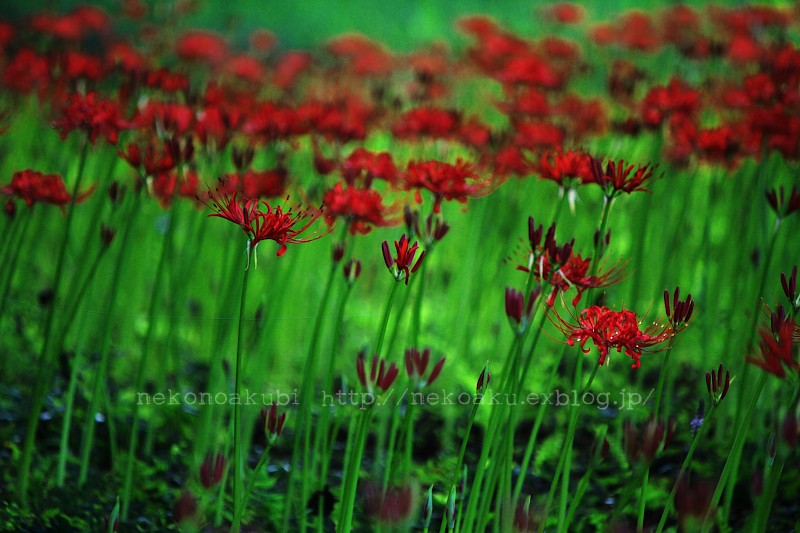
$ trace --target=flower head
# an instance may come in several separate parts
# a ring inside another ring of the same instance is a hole
[[[103,136],[112,144],[116,144],[120,130],[124,125],[121,118],[119,106],[115,102],[98,98],[95,92],[85,95],[74,93],[68,98],[61,110],[61,117],[52,124],[60,133],[63,140],[70,132],[76,129],[83,130],[87,135],[90,142],[94,143],[98,136]]]
[[[68,193],[62,178],[56,174],[46,174],[29,169],[13,173],[10,183],[0,188],[0,193],[9,196],[13,196],[24,201],[29,207],[36,203],[45,203],[59,206],[63,209],[72,200],[72,196]],[[88,190],[78,194],[75,199],[76,203],[84,200],[94,192],[94,186]]]
[[[410,275],[418,270],[422,263],[426,252],[424,250],[414,264],[414,260],[418,247],[416,240],[412,246],[409,240],[404,233],[400,240],[394,242],[396,254],[393,258],[389,250],[389,245],[387,241],[382,242],[382,248],[385,264],[397,281],[404,280],[407,286]]]
[[[633,360],[632,368],[639,368],[641,355],[646,351],[659,351],[650,349],[662,343],[673,336],[674,332],[669,324],[665,325],[654,323],[642,330],[640,321],[631,310],[614,311],[600,306],[592,306],[579,313],[576,324],[568,322],[556,314],[558,322],[556,326],[565,334],[569,345],[580,344],[584,353],[589,353],[590,349],[585,347],[587,341],[591,340],[600,353],[599,365],[604,364],[609,353],[613,348],[618,352],[623,352]]]
[[[694,308],[694,302],[690,293],[684,301],[679,300],[680,293],[680,289],[676,288],[673,293],[672,305],[670,305],[669,291],[664,290],[664,302],[666,315],[672,326],[675,331],[682,329],[687,326],[691,319]]]
[[[712,369],[710,372],[706,372],[705,378],[708,392],[714,405],[718,405],[728,393],[731,381],[730,371],[724,369],[724,367],[721,363],[716,371]],[[725,370],[725,375],[723,376],[723,370]]]
[[[268,202],[255,199],[241,199],[238,192],[231,195],[209,192],[211,207],[215,212],[208,216],[222,218],[230,221],[240,226],[248,239],[248,250],[257,246],[259,242],[266,240],[274,240],[279,246],[277,256],[281,256],[287,251],[287,244],[299,244],[313,241],[323,236],[327,231],[320,233],[314,231],[307,237],[301,237],[317,220],[322,214],[322,210],[303,211],[293,212],[290,208],[287,212],[280,206],[271,206]]]
[[[645,184],[652,176],[654,168],[650,164],[644,165],[639,164],[634,172],[634,164],[628,164],[622,159],[616,162],[609,160],[604,170],[601,163],[598,159],[590,158],[591,181],[603,188],[606,198],[612,198],[623,192],[630,194],[636,191],[646,191]]]
[[[405,351],[405,364],[407,375],[417,389],[419,390],[426,386],[431,384],[437,379],[440,374],[445,362],[445,358],[442,358],[435,364],[427,378],[424,377],[430,360],[430,349],[426,348],[421,352],[416,348],[411,348]]]
[[[790,320],[778,321],[775,325],[777,332],[762,328],[758,331],[761,338],[759,346],[760,357],[748,357],[747,361],[782,379],[786,377],[786,370],[796,373],[800,378],[800,362],[798,361],[796,331],[797,326]]]
[[[218,453],[215,455],[210,453],[206,455],[200,469],[200,478],[202,485],[206,488],[211,488],[220,482],[222,479],[227,462],[226,458],[222,453]]]
[[[262,408],[261,413],[261,418],[268,444],[272,444],[275,442],[282,432],[286,417],[286,412],[278,414],[278,406],[274,403],[267,407]]]
[[[375,355],[372,358],[369,374],[367,372],[364,352],[359,352],[357,360],[357,374],[361,384],[370,394],[374,394],[375,389],[379,389],[382,393],[390,388],[398,374],[399,370],[393,362],[387,366],[386,361]]]
[[[481,180],[472,164],[459,160],[454,165],[439,161],[413,161],[409,163],[405,175],[405,186],[409,189],[417,189],[416,199],[419,204],[423,201],[419,191],[423,189],[429,190],[435,197],[433,212],[436,213],[440,212],[442,200],[455,200],[461,203],[465,203],[469,197],[484,195],[489,193],[495,186],[490,180]]]
[[[337,217],[344,218],[349,224],[349,231],[353,236],[357,233],[367,234],[373,226],[377,227],[392,225],[395,221],[384,218],[387,210],[378,191],[371,189],[363,189],[352,186],[343,187],[342,183],[336,183],[333,188],[328,190],[323,199],[327,209],[325,217],[328,224],[333,224]]]

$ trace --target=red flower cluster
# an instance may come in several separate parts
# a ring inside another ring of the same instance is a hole
[[[406,189],[417,189],[416,199],[419,204],[423,201],[419,190],[426,189],[432,193],[435,199],[433,210],[436,213],[440,212],[442,200],[455,200],[461,203],[465,203],[469,197],[479,196],[490,193],[497,185],[490,180],[481,180],[472,164],[458,160],[455,165],[434,160],[421,162],[414,161],[410,162],[404,175]]]
[[[283,256],[287,249],[287,244],[296,244],[309,242],[317,239],[326,233],[312,232],[309,237],[300,237],[306,233],[322,214],[322,210],[292,212],[290,208],[287,212],[280,206],[272,206],[265,201],[261,201],[261,208],[257,199],[242,199],[238,193],[230,195],[208,192],[212,203],[211,208],[216,211],[209,216],[222,218],[238,224],[248,239],[248,249],[256,247],[260,241],[273,240],[279,245],[277,256]]]
[[[24,201],[29,207],[36,203],[45,203],[59,206],[63,209],[73,198],[67,191],[61,176],[54,174],[46,174],[28,169],[13,173],[11,182],[0,189],[0,193],[8,196],[12,196]],[[89,197],[95,189],[93,187],[78,195],[75,201],[80,202]]]
[[[103,136],[112,144],[116,144],[120,131],[125,125],[121,118],[119,107],[115,102],[98,97],[96,93],[90,93],[86,95],[75,93],[70,96],[63,105],[60,118],[52,124],[60,133],[63,140],[70,132],[77,129],[85,132],[90,142],[94,143],[98,136]]]
[[[345,186],[341,183],[337,183],[325,193],[324,202],[326,209],[325,216],[328,224],[332,226],[336,218],[344,218],[352,235],[369,233],[373,226],[378,227],[393,225],[395,222],[385,218],[386,208],[383,204],[381,196],[375,189],[361,189],[354,186]]]
[[[590,339],[600,354],[598,365],[604,364],[610,351],[615,348],[618,353],[623,352],[634,361],[631,366],[635,369],[640,367],[640,359],[643,353],[671,338],[675,333],[668,325],[652,324],[642,331],[640,322],[635,313],[629,310],[614,311],[605,307],[593,306],[584,310],[579,314],[575,323],[571,323],[558,316],[556,325],[567,337],[567,343],[571,346],[578,343],[585,354],[591,351],[585,345]]]

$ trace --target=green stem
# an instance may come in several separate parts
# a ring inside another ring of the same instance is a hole
[[[747,434],[750,429],[750,420],[752,416],[759,398],[766,382],[768,374],[763,371],[761,377],[751,398],[750,402],[739,426],[730,452],[715,490],[713,494],[709,508],[716,508],[732,473],[738,468],[738,464]],[[705,533],[710,529],[711,525],[709,515],[704,520],[701,530]]]
[[[451,493],[453,487],[457,487],[458,481],[461,474],[463,462],[472,428],[474,424],[478,408],[481,402],[477,398],[473,400],[473,404],[459,452],[455,469],[448,488],[448,493]],[[443,518],[440,528],[440,533],[443,533],[447,522],[446,518]],[[477,470],[480,471],[480,466]]]
[[[313,383],[316,373],[319,339],[323,322],[323,315],[328,304],[335,275],[338,269],[338,263],[332,263],[323,291],[323,295],[316,314],[304,370],[301,388],[301,422],[302,432],[295,434],[292,446],[293,451],[291,464],[295,467],[291,469],[287,499],[287,507],[291,507],[293,501],[297,483],[296,477],[301,471],[297,466],[302,465],[310,465],[314,459],[309,454],[311,448]],[[300,505],[298,509],[302,510],[308,494],[308,468],[303,468],[300,487]],[[301,531],[306,531],[305,520],[300,520]],[[302,438],[302,446],[297,445],[297,440]]]
[[[715,412],[717,405],[713,403],[706,417],[697,434],[691,444],[669,496],[663,511],[657,528],[656,533],[661,533],[664,527],[679,486],[685,474],[688,470],[694,453],[705,432],[706,428],[709,424]]]
[[[257,478],[266,463],[270,446],[267,444],[247,484],[242,501],[236,509],[233,521],[234,524],[240,524],[244,511],[249,500]]]
[[[774,251],[781,220],[778,219],[773,229],[762,268],[758,289],[756,296],[757,301],[750,326],[748,330],[748,340],[745,346],[747,350],[752,345],[756,336],[758,320],[760,316],[760,300],[764,291],[771,261]],[[732,450],[733,457],[732,470],[726,488],[725,501],[720,512],[723,523],[727,523],[727,519],[733,495],[733,489],[737,481],[740,461],[744,443],[740,447]],[[744,397],[749,389],[750,365],[745,364],[742,373],[737,400],[737,406],[735,419],[733,427],[737,428],[737,436],[742,429],[741,425],[747,424],[747,419],[742,420]],[[759,395],[761,387],[759,387]]]
[[[544,405],[539,406],[534,425],[528,440],[520,468],[520,473],[515,488],[513,497],[515,501],[519,501],[521,494],[523,485],[538,435],[542,423],[545,415],[548,411]],[[547,385],[543,390],[552,390],[558,371],[560,365],[567,348],[567,344],[564,344],[551,370]]]
[[[250,269],[249,265],[254,264],[256,250],[254,246],[248,248],[248,266],[245,270],[243,276],[238,320],[237,343],[235,369],[235,398],[241,398],[242,365],[242,356],[244,340],[244,331],[246,296]],[[234,446],[233,483],[233,510],[239,509],[243,505],[242,496],[242,472],[244,467],[242,459],[242,448],[241,401],[234,403],[234,429],[233,442]],[[238,533],[241,524],[234,519],[231,529],[231,533]]]
[[[380,357],[386,332],[390,314],[391,314],[392,305],[399,286],[400,282],[395,282],[390,291],[386,304],[380,326],[373,354]]]
[[[363,409],[358,425],[355,443],[349,448],[351,451],[345,475],[339,523],[337,529],[337,533],[350,533],[352,527],[352,523],[355,501],[356,490],[360,473],[360,469],[368,431],[369,424],[373,403]]]
[[[583,403],[579,402],[577,406],[572,407],[569,424],[564,446],[562,449],[545,505],[542,521],[540,525],[540,533],[544,530],[548,514],[553,501],[559,478],[561,478],[563,473],[569,472],[569,468],[565,468],[565,464],[568,460],[568,455],[567,451],[573,441]],[[598,369],[601,365],[595,364],[588,380],[586,384],[581,391],[580,397],[582,398],[591,385],[596,375]],[[559,525],[559,531],[566,520],[566,508],[563,511],[563,519],[560,518]],[[580,364],[581,360],[577,363]]]
[[[89,144],[88,139],[84,138],[79,161],[77,175],[72,191],[72,196],[68,205],[64,229],[57,257],[53,290],[54,299],[48,310],[44,332],[44,341],[39,360],[39,367],[33,393],[33,399],[27,422],[27,427],[17,479],[17,495],[25,509],[28,505],[28,491],[32,463],[35,447],[36,434],[40,416],[47,395],[47,391],[53,372],[53,359],[55,352],[52,345],[55,314],[63,277],[67,246],[74,218],[75,207],[79,189],[83,177]]]
[[[157,321],[156,312],[163,286],[164,272],[169,254],[176,225],[176,209],[173,203],[171,216],[163,239],[155,272],[153,289],[150,295],[147,318],[148,324],[136,372],[134,390],[137,394],[143,390],[145,376],[149,363]],[[131,433],[128,445],[127,459],[123,481],[123,491],[121,507],[121,516],[123,521],[127,520],[131,500],[139,435],[139,425],[141,417],[141,411],[139,402],[134,402],[132,416]]]

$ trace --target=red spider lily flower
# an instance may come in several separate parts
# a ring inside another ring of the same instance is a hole
[[[442,200],[455,200],[461,203],[465,203],[469,197],[486,195],[497,187],[491,180],[481,180],[477,174],[474,165],[458,159],[455,165],[439,161],[413,161],[409,162],[405,175],[405,185],[407,189],[417,189],[416,200],[419,204],[423,201],[419,190],[426,189],[433,193],[435,199],[433,209],[433,213],[440,213]]]
[[[724,369],[724,367],[721,363],[715,373],[713,369],[709,372],[706,372],[705,378],[708,392],[714,405],[718,405],[724,398],[727,394],[731,383],[731,378],[729,370]],[[725,370],[724,380],[722,373]]]
[[[222,179],[219,192],[231,194],[237,192],[241,193],[243,199],[274,198],[284,196],[289,172],[281,166],[272,169],[258,170],[249,169],[238,173],[225,175]]]
[[[585,9],[579,4],[567,2],[553,4],[546,10],[546,14],[555,21],[561,24],[575,24],[580,22],[585,17]]]
[[[567,151],[552,151],[544,153],[539,162],[538,168],[539,174],[542,179],[553,181],[563,188],[569,188],[569,184],[565,183],[566,180],[592,181],[592,177],[590,165],[590,156],[584,152],[569,150]]]
[[[654,323],[642,330],[640,322],[633,311],[627,310],[613,311],[605,307],[592,306],[580,312],[575,323],[567,322],[556,313],[557,320],[556,327],[567,336],[567,344],[571,346],[578,342],[584,353],[589,353],[591,349],[584,347],[590,338],[600,354],[598,364],[603,366],[609,353],[613,349],[620,353],[624,350],[626,355],[633,360],[631,367],[635,369],[640,368],[640,359],[643,353],[656,350],[649,350],[674,336],[674,332],[669,325]]]
[[[248,251],[255,248],[262,240],[274,240],[279,246],[277,257],[283,256],[287,250],[287,244],[297,244],[309,242],[320,238],[330,230],[319,233],[315,231],[308,237],[301,237],[316,221],[324,212],[320,210],[292,212],[292,210],[285,211],[281,206],[272,206],[265,201],[261,201],[261,208],[257,199],[244,199],[238,192],[231,195],[209,192],[209,197],[212,202],[210,206],[215,212],[208,216],[222,218],[239,225],[243,232],[248,237],[247,246]]]
[[[175,168],[177,162],[172,156],[172,151],[169,146],[165,143],[159,148],[151,142],[143,150],[137,143],[129,143],[124,152],[119,150],[118,155],[127,162],[143,176],[152,176],[169,172]]]
[[[265,54],[271,51],[278,42],[278,40],[274,33],[264,29],[256,29],[250,33],[248,40],[251,47],[256,51]]]
[[[379,75],[386,74],[391,71],[393,59],[390,53],[385,50],[381,45],[360,34],[349,34],[336,37],[328,43],[327,48],[334,56],[346,59],[354,74],[360,76]]]
[[[441,358],[433,367],[428,377],[424,378],[430,359],[430,348],[425,348],[421,354],[417,348],[411,348],[405,351],[405,366],[407,375],[413,384],[416,390],[420,390],[426,386],[433,384],[440,374],[445,362],[445,357]]]
[[[383,241],[382,246],[382,250],[386,266],[390,270],[396,281],[404,280],[406,285],[408,285],[410,274],[414,273],[418,270],[422,263],[426,252],[423,250],[415,264],[414,261],[418,247],[416,240],[412,246],[409,240],[404,233],[400,240],[394,242],[396,254],[393,258],[389,250],[389,245],[387,241]]]
[[[399,172],[393,162],[391,155],[387,152],[372,152],[360,147],[354,150],[350,154],[340,165],[340,169],[342,176],[349,184],[353,184],[360,180],[364,188],[369,188],[374,179],[382,179],[390,183],[395,183],[399,177]]]
[[[200,469],[200,481],[205,488],[211,488],[221,482],[227,463],[226,457],[221,453],[216,454],[208,453],[203,462]]]
[[[277,87],[283,90],[288,90],[292,88],[302,73],[304,73],[311,66],[313,59],[310,53],[295,51],[287,53],[280,58],[274,68],[272,81]]]
[[[35,91],[41,96],[50,84],[51,74],[51,66],[47,57],[38,55],[35,51],[26,48],[22,48],[5,63],[2,75],[3,86],[25,94]]]
[[[627,164],[621,159],[616,162],[609,160],[604,170],[601,161],[591,157],[590,161],[591,175],[591,182],[595,183],[603,189],[606,198],[612,198],[623,192],[630,194],[635,191],[648,191],[643,186],[652,176],[654,168],[649,163],[645,165],[639,164],[635,172],[631,174],[634,168],[634,164]]]
[[[185,61],[192,61],[205,62],[214,65],[222,62],[228,55],[227,45],[224,39],[220,36],[209,31],[191,30],[183,34],[176,43],[175,48],[176,55],[181,59]]]
[[[766,191],[765,193],[768,203],[777,216],[780,221],[800,209],[800,193],[794,186],[787,200],[784,187],[780,186],[779,188]]]
[[[148,183],[152,195],[156,197],[162,207],[166,209],[171,206],[175,196],[175,187],[178,187],[177,195],[182,198],[195,199],[199,199],[200,182],[196,172],[192,171],[185,172],[181,177],[180,183],[178,180],[179,177],[177,172],[172,171],[156,174]]]
[[[700,96],[698,91],[679,79],[673,77],[668,85],[655,87],[646,95],[642,105],[642,117],[645,123],[652,127],[662,124],[664,120],[674,115],[695,116],[701,105]]]
[[[278,406],[274,403],[267,407],[262,408],[261,413],[261,421],[264,427],[268,444],[273,444],[281,434],[282,432],[286,417],[286,412],[278,414]]]
[[[676,288],[673,293],[672,306],[670,303],[669,293],[666,289],[664,292],[664,300],[666,316],[671,324],[674,331],[679,331],[688,325],[692,317],[694,306],[694,302],[690,293],[684,301],[679,300],[680,294],[680,289]]]
[[[399,139],[417,138],[421,136],[426,136],[434,138],[447,138],[457,135],[461,125],[461,118],[459,112],[429,107],[420,107],[406,112],[392,128],[393,135]]]
[[[782,379],[786,378],[786,370],[794,372],[800,377],[800,364],[798,360],[796,332],[797,328],[793,321],[789,320],[780,323],[777,333],[762,328],[758,331],[761,338],[759,345],[760,357],[747,357],[747,362],[753,364]]]
[[[120,131],[125,125],[121,118],[119,106],[114,102],[99,98],[96,93],[90,93],[86,95],[75,93],[68,97],[61,110],[61,117],[52,124],[58,130],[62,139],[66,139],[67,135],[75,129],[83,130],[87,135],[90,142],[94,143],[98,136],[104,136],[110,144],[116,144]]]
[[[104,75],[104,67],[100,58],[73,51],[67,51],[62,58],[61,65],[64,75],[71,80],[76,80],[81,78],[89,80],[98,80]]]
[[[12,196],[24,201],[29,207],[36,203],[45,203],[59,206],[63,210],[73,198],[67,191],[62,178],[56,174],[45,174],[30,169],[14,172],[10,183],[0,188],[0,194]],[[95,188],[93,185],[91,188],[79,194],[75,199],[76,203],[82,202],[91,195]]]
[[[379,388],[379,393],[384,392],[389,389],[398,375],[399,371],[394,362],[388,365],[385,360],[380,358],[376,354],[372,358],[369,374],[366,372],[365,354],[361,351],[358,355],[356,365],[358,378],[362,386],[366,389],[369,394],[374,394],[375,390]]]
[[[515,124],[514,142],[518,146],[535,150],[541,149],[552,150],[563,145],[565,134],[564,130],[560,127],[544,121],[526,121]]]
[[[180,73],[171,72],[164,68],[148,71],[144,80],[146,87],[156,88],[168,93],[187,93],[190,83],[187,75]]]
[[[397,222],[385,218],[385,214],[388,210],[383,204],[381,196],[375,189],[360,189],[354,186],[343,187],[342,183],[336,183],[333,188],[327,191],[324,197],[324,203],[326,207],[325,217],[328,224],[332,226],[336,218],[343,218],[347,223],[351,235],[369,233],[373,227],[391,226]]]
[[[629,461],[634,462],[641,460],[646,464],[650,464],[671,442],[674,434],[675,422],[672,418],[667,421],[650,418],[641,430],[627,420],[623,427],[623,446]]]
[[[240,54],[231,58],[225,62],[225,71],[238,79],[257,84],[263,83],[266,75],[266,71],[264,65],[256,58],[246,54]]]
[[[553,306],[558,293],[567,291],[571,288],[575,288],[577,292],[572,301],[572,306],[577,306],[581,299],[583,293],[588,289],[606,287],[619,283],[623,279],[627,262],[621,261],[605,271],[601,273],[599,268],[597,274],[592,276],[588,275],[591,259],[582,259],[580,255],[572,252],[559,268],[552,270],[545,255],[540,265],[540,270],[534,270],[534,274],[537,278],[548,280],[552,290],[546,302],[548,306]]]

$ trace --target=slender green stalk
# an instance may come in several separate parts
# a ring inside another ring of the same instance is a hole
[[[668,343],[664,360],[660,370],[655,395],[655,403],[652,415],[654,419],[658,418],[662,397],[663,386],[667,372],[669,362],[675,337],[671,337]],[[649,479],[649,465],[647,465],[643,474],[638,507],[637,520],[637,531],[643,530],[644,520],[644,516],[646,509],[646,498]]]
[[[236,398],[241,398],[242,366],[242,356],[244,340],[244,332],[246,297],[250,270],[249,265],[254,264],[256,251],[254,246],[248,248],[248,268],[244,269],[238,318],[237,343],[235,369],[235,388],[234,393]],[[234,448],[233,481],[233,509],[237,510],[243,505],[242,496],[242,476],[244,466],[242,456],[242,446],[241,401],[237,401],[234,405],[234,427],[233,444]],[[240,529],[240,523],[234,519],[231,529],[231,533],[237,533]],[[241,520],[241,514],[237,517]]]
[[[133,391],[137,393],[143,389],[145,375],[148,367],[155,333],[157,320],[156,313],[164,283],[164,272],[172,247],[172,241],[177,223],[176,218],[177,209],[173,203],[172,213],[163,239],[155,272],[153,286],[148,307],[148,324],[143,343],[141,355],[138,362]],[[121,510],[122,521],[127,519],[131,499],[139,435],[139,425],[141,417],[141,410],[138,402],[134,402],[133,407],[131,431],[128,447],[127,459],[123,481],[123,488]]]
[[[313,382],[316,375],[316,364],[319,340],[323,322],[322,318],[330,297],[334,277],[338,269],[338,263],[332,263],[315,319],[305,363],[301,388],[301,411],[300,424],[302,431],[295,434],[292,447],[293,451],[291,463],[293,467],[290,473],[289,486],[286,505],[290,508],[294,500],[294,494],[296,490],[297,474],[301,474],[300,503],[299,509],[302,510],[308,495],[308,484],[309,478],[307,467],[300,471],[299,465],[310,465],[314,459],[309,455],[311,447]],[[306,531],[305,521],[301,520],[301,531]],[[296,442],[302,437],[302,447]],[[287,517],[291,511],[287,509]]]
[[[602,426],[599,431],[597,436],[595,453],[592,456],[586,472],[579,482],[570,504],[565,522],[563,526],[565,530],[569,531],[569,527],[574,519],[581,502],[588,488],[596,467],[601,458],[603,443],[606,437],[607,430],[607,426]]]
[[[693,440],[688,451],[675,482],[666,502],[657,528],[656,533],[661,533],[664,527],[679,486],[690,466],[693,455],[704,434],[707,427],[712,419],[717,406],[713,402],[697,434]]]
[[[249,500],[257,478],[260,474],[267,460],[270,446],[267,444],[259,459],[259,460],[249,479],[240,505],[235,509],[235,513],[233,521],[234,524],[240,524],[241,522],[244,511]]]
[[[513,497],[514,501],[519,501],[522,491],[523,486],[540,428],[545,416],[549,412],[545,405],[539,406],[535,421],[529,437],[520,467],[520,473],[514,491]],[[546,387],[542,390],[552,390],[558,373],[558,369],[560,365],[567,348],[567,344],[564,344],[551,370]]]
[[[63,277],[67,246],[74,218],[75,207],[88,153],[89,140],[84,137],[81,152],[76,179],[72,191],[72,196],[68,205],[63,235],[61,239],[57,257],[53,289],[54,299],[48,310],[44,332],[44,342],[39,360],[39,367],[34,388],[32,403],[30,407],[26,433],[22,449],[22,456],[17,478],[17,495],[24,507],[28,506],[28,491],[32,463],[35,447],[36,434],[40,416],[54,369],[52,360],[55,355],[55,351],[52,345],[54,333],[55,312],[60,294]]]
[[[399,286],[401,282],[396,282],[392,285],[380,325],[380,327],[374,349],[373,354],[380,357],[386,332],[390,314],[391,314],[392,305]]]
[[[750,422],[758,400],[766,382],[768,374],[763,371],[761,377],[752,396],[749,404],[736,433],[732,447],[711,500],[709,508],[716,508],[719,503],[722,493],[726,486],[735,468],[738,464],[745,441],[750,429]],[[710,519],[707,515],[702,526],[703,533],[708,532],[711,526]]]
[[[777,218],[768,246],[761,272],[758,289],[756,296],[757,300],[748,332],[748,340],[745,346],[747,350],[753,343],[756,337],[758,320],[760,316],[760,299],[764,291],[771,261],[775,248],[778,232],[781,225],[781,219]],[[741,446],[732,450],[733,463],[731,472],[726,489],[725,500],[720,512],[723,523],[727,523],[728,514],[732,500],[734,488],[738,478],[738,474],[744,442],[742,442]],[[748,423],[747,419],[742,420],[745,393],[749,390],[750,370],[750,365],[746,364],[742,370],[741,379],[738,386],[739,392],[734,426],[737,430],[737,436]]]
[[[473,404],[464,434],[458,456],[455,469],[449,485],[450,489],[457,487],[458,481],[460,476],[468,442],[480,402],[480,399],[476,397],[473,401]],[[440,528],[440,533],[443,533],[446,525],[446,519],[443,519]]]
[[[332,398],[333,388],[333,382],[336,357],[340,352],[342,328],[347,301],[352,290],[352,285],[348,284],[340,299],[336,315],[336,323],[334,327],[333,340],[328,358],[326,371],[323,375],[324,385],[323,393],[330,392]],[[320,424],[315,436],[315,451],[314,456],[324,458],[320,462],[320,482],[324,484],[327,478],[327,469],[329,464],[332,447],[332,441],[328,440],[330,421],[330,409],[323,409]],[[336,407],[334,401],[332,407]]]
[[[416,275],[419,279],[418,287],[416,297],[412,314],[411,327],[410,345],[416,347],[418,346],[419,335],[420,331],[422,301],[424,296],[427,266],[431,259],[431,250],[429,247],[426,259],[426,261],[421,264],[419,271]]]
[[[570,470],[564,466],[568,459],[567,444],[573,441],[583,403],[581,402],[576,406],[572,406],[567,435],[565,441],[565,445],[562,449],[550,489],[548,495],[544,509],[543,516],[539,531],[543,532],[559,480],[564,472],[568,472]],[[601,365],[595,364],[588,380],[586,384],[581,391],[580,397],[583,397],[590,387],[596,375],[598,369]],[[559,521],[559,529],[560,531],[566,519],[566,509],[563,509],[563,517]]]
[[[101,342],[101,359],[95,373],[91,399],[85,416],[81,452],[81,459],[78,484],[82,486],[88,478],[88,469],[94,442],[94,419],[100,399],[101,392],[105,378],[111,339],[111,333],[113,329],[110,325],[111,317],[115,316],[115,311],[118,300],[117,296],[120,286],[125,263],[129,249],[128,245],[132,227],[135,223],[136,216],[139,210],[139,196],[137,196],[133,206],[123,233],[112,280],[107,294],[103,334]],[[69,420],[65,418],[65,426],[66,430],[62,444],[66,444],[69,433]],[[60,460],[65,460],[66,448],[62,448]],[[107,419],[111,425],[112,414],[110,411]],[[72,404],[72,398],[69,398],[68,404]]]
[[[340,515],[337,529],[337,533],[349,533],[352,528],[352,523],[355,501],[356,490],[360,473],[360,469],[368,432],[369,424],[374,404],[371,404],[363,409],[358,424],[356,432],[356,439],[354,443],[349,443],[348,448],[350,452],[347,467],[345,474]]]

